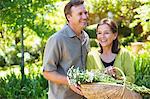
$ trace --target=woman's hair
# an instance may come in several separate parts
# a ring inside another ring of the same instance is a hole
[[[67,16],[68,14],[71,15],[71,7],[76,6],[78,6],[84,4],[84,0],[69,0],[71,1],[67,3],[64,9],[64,13],[67,20],[68,22]]]
[[[115,21],[111,20],[113,19],[104,18],[104,20],[103,18],[97,26],[96,31],[97,32],[98,31],[98,27],[101,25],[107,24],[109,26],[113,33],[118,33],[118,27]],[[112,49],[111,48],[112,52],[113,53],[119,54],[117,53],[121,50],[120,49],[118,38],[118,34],[115,40],[113,40]],[[101,53],[103,53],[103,50],[101,44],[99,44],[101,49],[100,52]]]

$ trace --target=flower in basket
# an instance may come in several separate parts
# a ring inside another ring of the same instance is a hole
[[[82,86],[80,87],[85,87],[87,88],[82,88],[84,92],[83,92],[86,98],[87,97],[89,99],[102,99],[98,97],[105,97],[103,96],[111,97],[111,99],[120,99],[124,99],[123,96],[126,97],[128,93],[129,94],[133,97],[129,98],[129,99],[141,99],[141,96],[138,94],[136,94],[138,96],[135,98],[135,93],[135,92],[139,93],[143,95],[144,94],[149,94],[150,96],[150,89],[147,88],[142,86],[138,86],[132,83],[125,81],[125,76],[123,72],[119,69],[118,69],[122,74],[124,76],[124,80],[119,80],[109,75],[102,72],[103,71],[93,70],[89,71],[87,70],[83,70],[78,67],[79,68],[76,68],[73,66],[68,70],[67,75],[69,79],[71,84],[77,84]],[[114,93],[114,94],[111,93],[115,92]],[[133,96],[132,94],[133,91]],[[101,94],[104,93],[106,94]],[[118,98],[117,97],[118,95]]]
[[[73,66],[68,70],[67,75],[69,79],[71,84],[81,84],[90,83],[99,82],[114,83],[118,83],[123,84],[123,81],[121,80],[117,80],[111,76],[100,71],[93,70],[89,71],[87,70],[83,70],[79,69],[79,66],[78,68],[74,68],[74,66]]]

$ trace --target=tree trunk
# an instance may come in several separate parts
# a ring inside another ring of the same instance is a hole
[[[22,80],[23,82],[25,78],[24,69],[24,41],[23,43],[24,39],[23,33],[24,31],[24,27],[22,25],[21,30],[21,51],[22,55],[21,60],[21,72]]]

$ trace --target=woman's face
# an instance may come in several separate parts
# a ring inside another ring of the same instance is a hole
[[[112,46],[113,40],[115,40],[117,36],[117,33],[113,33],[111,29],[107,24],[102,24],[104,25],[100,25],[97,30],[97,39],[101,45],[103,47]]]

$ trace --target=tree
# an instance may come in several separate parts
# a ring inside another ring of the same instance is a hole
[[[121,34],[121,37],[127,37],[122,41],[125,41],[126,44],[129,44],[130,42],[137,41],[146,41],[150,33],[150,12],[150,1],[148,0],[87,0],[87,7],[89,14],[90,17],[89,24],[93,24],[97,23],[103,18],[107,17],[112,18],[117,21],[119,29],[119,34]]]
[[[135,15],[134,16],[134,20],[133,18],[131,25],[130,23],[130,28],[136,27],[140,25],[141,27],[142,25],[142,32],[141,30],[142,34],[141,32],[140,37],[141,38],[147,39],[147,38],[150,34],[150,27],[149,29],[150,25],[150,1],[148,0],[143,0],[145,1],[141,0],[138,0],[140,1],[142,5],[135,9],[134,12],[137,14]]]
[[[22,80],[26,79],[25,78],[24,69],[24,41],[23,43],[24,37],[24,28],[27,27],[31,29],[34,29],[32,28],[36,26],[35,21],[38,13],[40,13],[44,12],[45,9],[44,9],[47,5],[51,6],[49,10],[54,8],[54,3],[60,0],[1,0],[0,3],[0,20],[2,20],[1,23],[0,22],[2,28],[6,28],[3,26],[6,26],[8,30],[12,32],[13,33],[17,33],[15,32],[20,31],[21,35],[21,45],[22,43],[21,51],[22,55],[21,68]],[[1,35],[3,34],[1,31]]]
[[[90,22],[91,24],[96,23],[100,20],[105,17],[114,17],[112,18],[116,19],[116,21],[122,21],[124,25],[129,25],[130,21],[132,20],[135,13],[136,12],[133,12],[134,9],[140,6],[141,3],[135,0],[87,0],[87,7],[88,11],[92,17],[93,14],[94,16],[95,14],[96,18],[91,17],[91,22]],[[92,19],[94,19],[93,21],[92,23]]]

